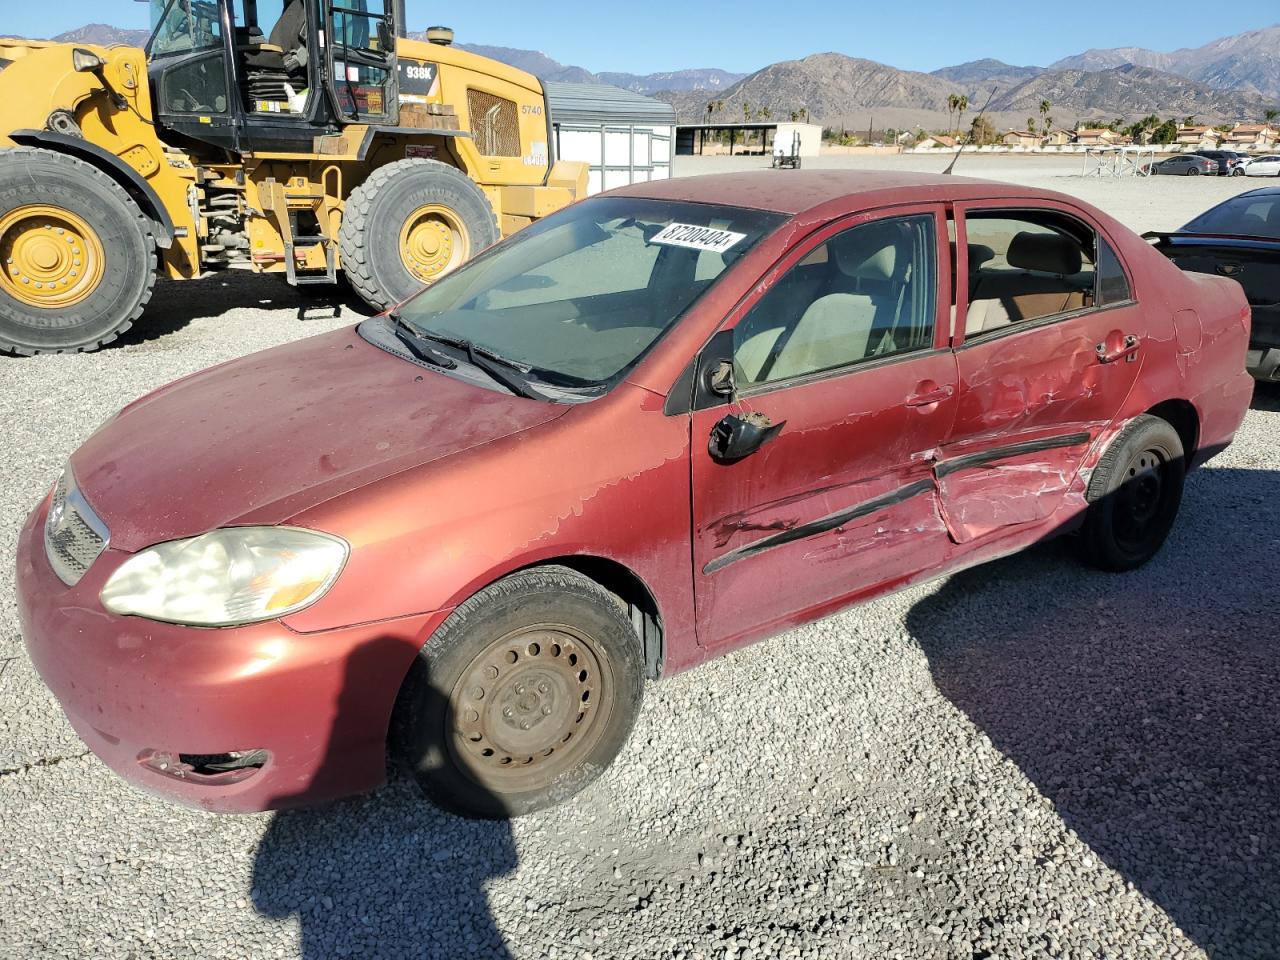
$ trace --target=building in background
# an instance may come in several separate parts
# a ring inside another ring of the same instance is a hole
[[[558,159],[585,162],[589,167],[589,194],[636,183],[670,178],[677,116],[674,107],[664,102],[614,86],[544,81],[551,134]]]
[[[677,131],[677,155],[744,155],[772,155],[775,142],[781,141],[789,146],[799,137],[799,157],[817,157],[822,146],[822,126],[815,123],[780,121],[735,122],[680,124]]]
[[[1280,132],[1269,123],[1241,123],[1235,125],[1222,142],[1222,146],[1229,149],[1245,151],[1272,151],[1280,137]]]
[[[1200,149],[1216,149],[1221,145],[1223,134],[1211,126],[1205,125],[1182,125],[1178,129],[1175,143],[1185,149],[1191,150]]]

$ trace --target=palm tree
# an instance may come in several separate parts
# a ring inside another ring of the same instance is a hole
[[[809,112],[807,107],[801,107],[799,111],[801,118],[803,122],[809,122]]]
[[[969,105],[969,100],[966,95],[962,95],[957,98],[957,135],[963,124],[963,116]]]
[[[959,96],[955,94],[951,94],[947,96],[948,118],[948,130],[954,129],[952,122],[952,117],[958,108]]]
[[[1048,99],[1042,99],[1039,104],[1039,112],[1042,118],[1042,133],[1047,136],[1050,130],[1051,117],[1048,115],[1052,105]]]
[[[1264,117],[1267,123],[1270,124],[1274,122],[1280,115],[1280,110],[1272,108],[1264,111]]]
[[[771,118],[771,110],[767,105],[760,107],[757,112],[757,116],[766,120]]]
[[[750,122],[752,118],[752,109],[748,103],[744,101],[743,106],[744,122]]]

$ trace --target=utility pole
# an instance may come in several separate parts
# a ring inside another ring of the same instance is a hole
[[[868,130],[867,145],[870,146],[872,142],[874,123],[874,117],[873,113],[870,117]]]

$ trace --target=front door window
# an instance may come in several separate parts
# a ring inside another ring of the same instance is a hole
[[[798,620],[942,562],[949,544],[938,510],[931,455],[945,439],[955,410],[955,357],[938,343],[939,210],[926,208],[850,227],[799,253],[792,267],[762,281],[768,288],[733,327],[734,396],[729,404],[695,410],[691,422],[696,605],[700,642],[714,646],[736,644],[782,623]],[[739,460],[717,457],[714,441],[726,420],[765,417],[777,436]]]

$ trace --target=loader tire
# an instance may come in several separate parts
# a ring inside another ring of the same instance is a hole
[[[374,172],[348,199],[339,237],[343,270],[355,291],[376,310],[384,310],[407,299],[497,241],[500,235],[494,211],[478,186],[456,168],[435,160],[413,158],[395,162]]]
[[[0,306],[0,353],[26,354],[90,352],[117,338],[139,317],[152,294],[156,275],[156,248],[146,216],[119,183],[84,160],[43,149],[19,148],[0,151]]]

